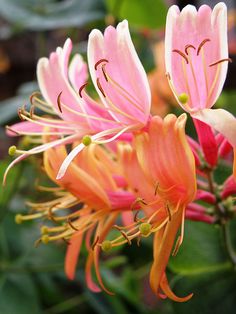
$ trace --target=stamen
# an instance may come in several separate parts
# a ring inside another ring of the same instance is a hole
[[[197,50],[197,57],[199,55],[201,48],[206,44],[204,43],[210,42],[210,39],[206,38],[208,39],[204,39],[200,44]]]
[[[105,99],[106,97],[105,93],[100,83],[99,78],[98,77],[97,79],[96,82],[97,80],[97,85],[99,89],[104,97]]]
[[[16,135],[20,135],[20,133],[16,131],[12,128],[10,126],[6,125],[5,128],[10,131],[16,134]]]
[[[107,63],[108,63],[110,62],[106,59],[100,59],[100,60],[96,62],[94,67],[96,71],[99,65],[100,64],[104,62]]]
[[[82,98],[82,92],[84,88],[88,85],[88,82],[87,82],[80,87],[78,92],[80,97]]]
[[[197,49],[193,46],[194,45],[189,44],[185,46],[185,52],[188,56],[188,49],[191,48],[195,50]]]
[[[61,99],[62,91],[61,91],[58,96],[57,99],[57,104],[60,112],[62,113]]]
[[[176,52],[177,53],[184,58],[187,64],[189,63],[188,58],[184,53],[179,50],[175,49],[173,50],[172,51],[172,52]]]
[[[214,66],[223,62],[227,62],[227,61],[231,63],[232,63],[232,59],[230,58],[224,58],[226,59],[222,59],[211,64],[208,66],[210,67]]]

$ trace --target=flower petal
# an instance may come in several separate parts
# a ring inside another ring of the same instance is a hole
[[[236,120],[234,116],[230,113],[227,111],[223,109],[204,109],[196,112],[197,113],[192,114],[192,117],[201,121],[209,125],[217,131],[224,135],[224,136],[229,142],[233,147],[236,147]]]
[[[150,91],[146,74],[134,48],[130,35],[128,27],[128,23],[126,20],[118,24],[117,28],[110,26],[105,30],[104,37],[99,30],[93,30],[89,36],[88,47],[88,60],[90,73],[95,87],[101,99],[106,107],[110,107],[110,103],[116,106],[119,112],[110,112],[115,120],[124,122],[126,124],[134,123],[134,118],[141,123],[145,125],[150,113]],[[107,81],[104,75],[102,65],[96,65],[101,60],[107,60],[105,63],[105,69],[108,79]],[[104,92],[102,92],[97,83],[98,78]]]

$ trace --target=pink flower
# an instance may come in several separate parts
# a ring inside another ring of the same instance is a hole
[[[70,143],[77,139],[81,140],[84,135],[91,135],[90,140],[99,143],[109,142],[125,133],[141,129],[146,125],[150,115],[150,92],[147,77],[133,45],[128,28],[128,23],[125,19],[115,28],[111,26],[107,27],[103,35],[99,30],[92,30],[88,42],[88,64],[92,80],[100,98],[101,102],[96,102],[86,93],[85,89],[87,78],[87,67],[80,55],[76,54],[69,66],[69,60],[72,48],[72,43],[70,39],[66,41],[63,48],[58,47],[56,52],[51,53],[50,58],[41,58],[38,63],[37,70],[37,76],[40,89],[45,101],[37,97],[32,97],[34,106],[39,108],[52,115],[52,118],[38,116],[32,109],[29,113],[24,109],[20,110],[19,115],[25,121],[8,128],[11,134],[28,135],[32,136],[45,134],[45,126],[48,134],[67,136],[62,139],[62,143]],[[63,162],[58,174],[58,179],[64,175],[70,163],[86,144],[82,142],[75,147]],[[51,147],[60,145],[60,139],[53,142],[47,143],[33,149],[20,156],[9,167],[8,171],[13,164],[25,158],[29,154],[38,153],[46,150]]]
[[[188,5],[180,12],[178,6],[172,6],[168,11],[166,26],[165,55],[167,75],[170,85],[178,102],[183,109],[190,113],[192,117],[197,119],[209,125],[224,135],[230,143],[234,146],[236,145],[236,121],[233,115],[222,109],[209,109],[214,105],[220,94],[227,74],[228,62],[231,61],[228,57],[227,28],[227,9],[225,4],[221,2],[216,5],[212,11],[209,6],[205,5],[201,6],[198,11],[194,6]]]

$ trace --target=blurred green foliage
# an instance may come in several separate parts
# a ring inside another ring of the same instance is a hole
[[[104,293],[96,294],[89,292],[84,281],[84,268],[85,256],[82,255],[76,276],[76,280],[71,282],[66,279],[64,272],[65,243],[42,245],[35,248],[34,244],[39,236],[40,225],[37,221],[16,225],[14,221],[15,214],[26,212],[25,200],[34,198],[40,201],[49,196],[35,192],[34,182],[40,167],[36,168],[32,163],[26,161],[12,169],[9,175],[6,187],[0,189],[0,314],[32,314],[86,313],[111,314],[116,313],[157,314],[199,314],[218,313],[231,314],[235,313],[236,299],[236,274],[225,250],[222,231],[219,227],[196,222],[186,222],[186,227],[184,241],[176,257],[171,258],[168,269],[171,285],[176,293],[181,296],[193,292],[194,296],[189,302],[182,304],[164,300],[158,301],[149,289],[148,276],[152,259],[152,239],[144,239],[138,249],[135,244],[122,248],[119,252],[103,255],[101,264],[102,274],[106,285],[117,294],[112,297]],[[148,70],[152,69],[153,63],[150,40],[139,34],[145,29],[164,27],[167,9],[163,0],[66,0],[62,1],[50,0],[0,0],[0,14],[8,23],[7,36],[11,37],[17,32],[32,31],[45,33],[50,30],[77,28],[86,31],[87,25],[91,23],[96,27],[106,24],[105,18],[113,16],[114,21],[128,18],[138,50],[142,60]],[[17,108],[28,103],[30,94],[37,89],[37,83],[32,82],[22,86],[17,95],[0,103],[0,124],[13,122],[17,115]],[[225,91],[217,103],[236,114],[234,104],[236,100],[235,91]],[[223,165],[216,174],[218,183],[228,174],[228,168]],[[10,161],[8,157],[0,163],[0,179]],[[236,246],[235,220],[231,227],[235,248]]]

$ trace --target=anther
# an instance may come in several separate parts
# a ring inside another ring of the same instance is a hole
[[[101,245],[101,249],[105,252],[109,252],[111,250],[112,246],[112,245],[111,241],[107,240],[106,240],[102,242]]]
[[[41,234],[43,235],[48,234],[48,227],[46,226],[42,226],[41,229]]]
[[[78,231],[80,230],[76,228],[72,223],[70,219],[68,219],[67,222],[72,229],[76,231]]]
[[[82,92],[84,88],[88,85],[88,82],[87,82],[80,87],[78,92],[80,97],[82,98]]]
[[[102,65],[102,71],[105,79],[108,83],[108,79],[105,69],[105,64]]]
[[[185,52],[188,56],[188,49],[191,48],[195,50],[197,49],[193,46],[194,45],[189,44],[185,46]]]
[[[17,214],[15,217],[15,223],[17,224],[21,224],[23,222],[22,215],[21,214]]]
[[[172,219],[170,208],[168,204],[167,203],[165,207],[166,209],[169,217],[169,221],[171,221],[171,217]]]
[[[99,78],[97,78],[96,83],[97,81],[97,85],[99,89],[104,97],[105,99],[106,97],[105,93],[100,83]]]
[[[94,241],[91,247],[93,251],[95,248],[95,247],[97,244],[99,240],[99,236],[98,235],[95,241]]]
[[[211,67],[215,65],[219,64],[223,62],[228,62],[232,63],[232,59],[230,58],[226,58],[222,59],[213,63],[208,66]]]
[[[140,224],[139,229],[140,233],[144,236],[146,237],[147,236],[150,234],[152,226],[150,223],[145,222],[145,223]]]
[[[210,42],[210,39],[206,38],[208,39],[204,39],[200,44],[197,50],[197,55],[199,55],[201,49],[204,45],[206,42]]]
[[[14,156],[16,153],[17,149],[15,145],[11,146],[10,146],[8,150],[8,154],[11,156]]]
[[[178,95],[178,100],[179,100],[181,104],[186,104],[188,102],[189,98],[188,94],[184,93],[180,93],[182,94]]]
[[[134,216],[134,221],[137,222],[138,222],[138,215],[140,211],[138,210],[137,210]]]
[[[120,230],[120,231],[123,236],[127,241],[129,245],[131,245],[131,241],[128,237],[126,233],[124,231]]]
[[[95,69],[96,71],[98,67],[101,63],[105,62],[106,63],[110,62],[106,59],[100,59],[100,60],[96,62],[94,67]]]
[[[45,244],[48,244],[50,239],[49,240],[49,236],[46,234],[45,234],[41,237],[41,241]]]
[[[23,112],[21,111],[23,111],[22,108],[19,108],[18,111],[18,115],[21,121],[24,121],[25,120],[22,115]]]
[[[30,108],[30,118],[33,119],[35,106],[33,104]]]
[[[61,91],[58,96],[57,99],[57,104],[60,112],[62,113],[61,99],[62,91]]]
[[[88,146],[92,143],[92,139],[91,136],[87,135],[85,135],[82,139],[82,144],[83,142],[84,146]]]
[[[33,92],[30,97],[30,101],[31,105],[33,105],[33,101],[34,97],[36,97],[42,95],[38,92]]]
[[[176,52],[177,53],[184,58],[187,64],[189,63],[187,56],[182,52],[179,50],[175,49],[173,50],[172,51],[172,52]]]

